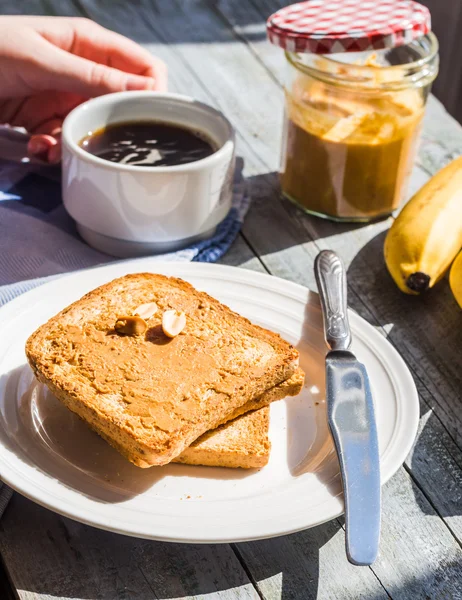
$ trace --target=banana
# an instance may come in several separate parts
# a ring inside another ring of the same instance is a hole
[[[404,207],[392,225],[385,239],[384,250],[385,261],[388,269],[399,289],[408,294],[419,294],[430,288],[442,278],[462,246],[462,157],[459,157],[442,169],[423,186],[409,201]]]
[[[461,309],[462,309],[462,250],[457,256],[452,265],[449,276],[449,281],[451,290],[455,298]]]

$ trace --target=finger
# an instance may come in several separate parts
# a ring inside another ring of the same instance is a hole
[[[132,74],[83,58],[76,56],[50,45],[47,51],[46,61],[42,63],[43,74],[42,85],[48,89],[52,89],[69,92],[88,97],[97,96],[113,92],[132,90],[152,90],[157,89],[156,80],[152,77]]]
[[[62,121],[65,116],[76,106],[81,103],[84,99],[83,97],[63,92],[55,92],[45,91],[33,95],[20,101],[13,120],[9,121],[11,124],[24,127],[32,133],[51,133],[49,128],[45,131],[41,130],[43,126],[48,127],[48,123],[52,120]]]
[[[63,122],[63,118],[53,118],[42,123],[32,132],[38,134],[43,134],[57,138],[61,134],[61,130]]]
[[[45,156],[45,160],[50,164],[58,164],[61,160],[62,147],[61,146],[62,119],[56,118],[58,119],[51,119],[40,126],[39,130],[43,135],[36,136],[39,137],[51,138],[54,142],[48,146]]]
[[[42,36],[56,46],[75,55],[128,73],[158,78],[165,81],[166,77],[166,65],[158,58],[153,56],[149,51],[130,39],[120,34],[105,28],[88,19],[76,18],[54,19],[54,27],[43,28],[39,29]]]
[[[44,123],[39,127],[39,131],[43,134],[43,137],[52,139],[53,143],[48,146],[45,156],[48,163],[51,164],[58,164],[61,160],[61,155],[62,151],[61,144],[61,138],[62,124],[63,120],[58,118],[59,119],[52,119]]]
[[[53,136],[39,134],[31,136],[27,146],[27,153],[30,158],[38,158],[42,160],[48,160],[48,154],[50,149],[57,145],[57,140]]]
[[[132,89],[146,89],[167,90],[167,69],[165,64],[158,58],[151,55],[149,51],[145,49],[135,42],[117,33],[104,28],[90,20],[86,19],[75,18],[73,19],[62,19],[56,20],[56,27],[47,28],[40,31],[41,35],[53,45],[77,57],[133,75],[138,75],[153,79],[155,84],[145,88],[139,83]]]
[[[48,150],[47,159],[50,164],[58,164],[61,160],[62,152],[62,148],[61,139],[60,136],[57,140],[57,143]]]
[[[167,67],[165,63],[159,59],[152,57],[153,65],[146,71],[144,75],[152,77],[155,81],[155,90],[161,92],[166,92],[168,89],[168,71]]]
[[[62,150],[60,133],[58,133],[56,138],[50,135],[40,134],[33,135],[28,142],[27,152],[30,159],[39,159],[40,161],[47,162],[50,164],[56,164],[60,163]]]

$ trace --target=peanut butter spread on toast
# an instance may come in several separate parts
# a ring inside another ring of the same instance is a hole
[[[153,274],[137,274],[123,277],[91,292],[53,318],[30,337],[25,348],[28,359],[38,378],[49,386],[58,397],[134,463],[143,466],[165,464],[206,431],[220,424],[232,413],[270,388],[288,379],[297,369],[298,353],[292,346],[273,333],[252,324],[217,301],[181,280]],[[155,302],[159,309],[147,320],[148,328],[143,335],[121,335],[115,331],[114,326],[119,315],[133,314],[141,304]],[[168,310],[182,311],[186,316],[186,325],[179,335],[169,339],[162,330],[162,314]]]

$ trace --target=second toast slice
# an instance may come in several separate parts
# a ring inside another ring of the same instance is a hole
[[[271,444],[268,435],[269,427],[270,403],[286,397],[298,395],[303,386],[304,378],[303,372],[299,369],[290,379],[274,387],[252,403],[246,404],[255,408],[215,429],[206,433],[184,450],[182,454],[172,461],[193,465],[239,468],[257,468],[265,466],[268,462]]]

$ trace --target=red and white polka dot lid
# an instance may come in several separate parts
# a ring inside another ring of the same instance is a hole
[[[310,0],[282,8],[271,16],[267,22],[268,37],[271,42],[291,52],[307,52],[319,54],[372,50],[395,47],[406,44],[430,31],[431,27],[430,14],[428,8],[412,0]]]

